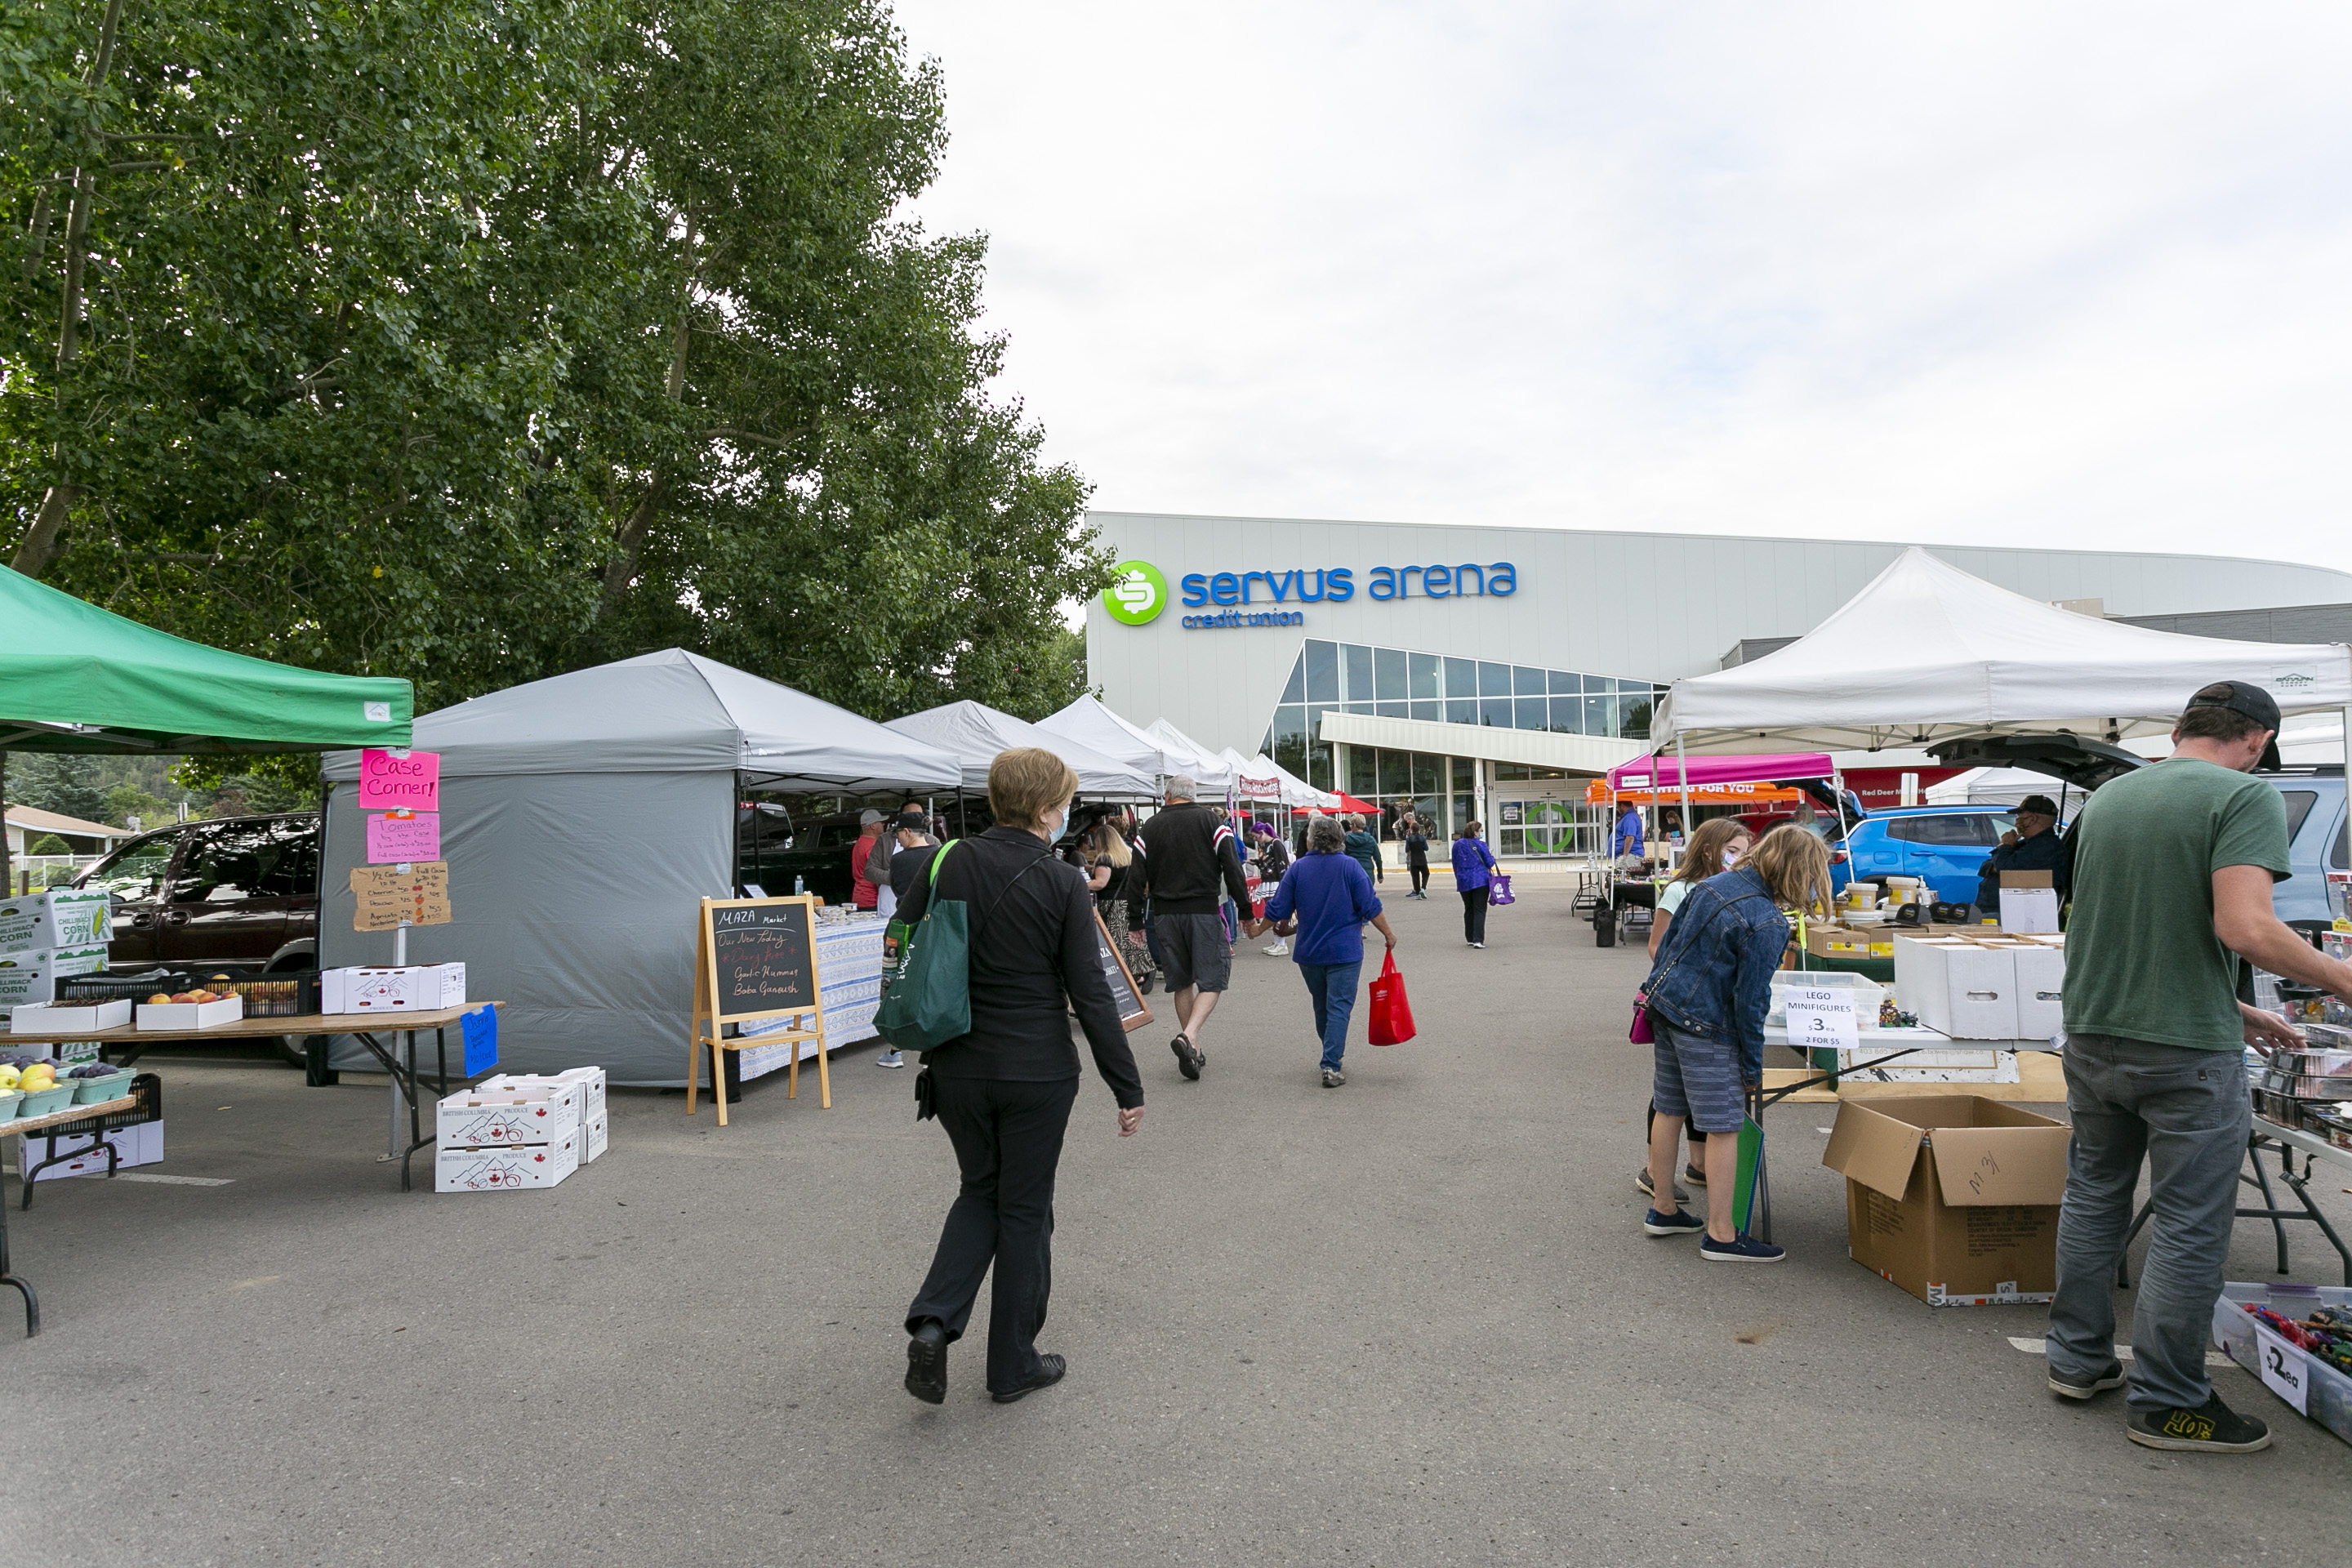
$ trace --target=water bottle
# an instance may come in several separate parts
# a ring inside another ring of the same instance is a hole
[[[804,879],[803,876],[795,875],[793,892],[795,897],[804,896]]]

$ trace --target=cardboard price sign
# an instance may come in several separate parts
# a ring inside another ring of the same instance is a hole
[[[400,927],[448,923],[453,920],[448,894],[446,862],[436,861],[400,866],[354,867],[349,873],[349,884],[355,899],[353,927],[354,931],[393,931]]]
[[[1825,987],[1805,988],[1791,986],[1784,993],[1790,1045],[1794,1047],[1852,1050],[1858,1048],[1858,1028],[1853,991]]]
[[[2307,1353],[2257,1321],[2254,1329],[2258,1371],[2263,1382],[2300,1414],[2308,1414],[2309,1375]]]

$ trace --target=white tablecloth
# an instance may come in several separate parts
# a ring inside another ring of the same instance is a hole
[[[878,1005],[885,920],[875,914],[861,914],[845,922],[820,922],[817,929],[817,960],[826,1048],[834,1050],[877,1036],[873,1021]],[[789,1066],[793,1058],[793,1041],[740,1051],[740,1077],[747,1080]],[[742,1026],[740,1033],[748,1037],[788,1028],[793,1020],[778,1019]],[[817,1052],[816,1041],[803,1041],[799,1048],[803,1060]]]

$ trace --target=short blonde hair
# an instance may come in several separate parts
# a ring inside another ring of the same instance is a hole
[[[1741,865],[1757,871],[1778,903],[1805,912],[1827,915],[1832,907],[1829,850],[1820,837],[1796,825],[1784,823],[1764,835],[1744,858]]]
[[[1030,828],[1040,826],[1045,811],[1067,805],[1076,793],[1079,781],[1074,768],[1054,752],[1039,748],[1014,748],[999,753],[992,763],[987,785],[991,813],[1000,826]]]

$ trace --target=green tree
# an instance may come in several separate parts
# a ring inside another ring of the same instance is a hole
[[[984,245],[976,237],[931,238],[893,215],[933,177],[944,141],[937,69],[915,62],[877,0],[22,0],[0,12],[0,173],[15,252],[0,279],[0,481],[19,520],[14,563],[138,618],[213,643],[320,668],[410,676],[424,706],[675,643],[877,714],[968,695],[1034,714],[1078,682],[1061,605],[1099,590],[1107,561],[1079,523],[1083,481],[1040,458],[1041,433],[988,394],[1003,345],[976,331]]]
[[[106,792],[101,815],[97,820],[121,826],[132,826],[131,818],[136,817],[138,828],[150,829],[173,820],[174,813],[171,805],[132,784],[117,784]]]
[[[96,823],[105,821],[107,793],[96,781],[96,760],[78,755],[16,752],[8,757],[7,791],[11,803]]]

